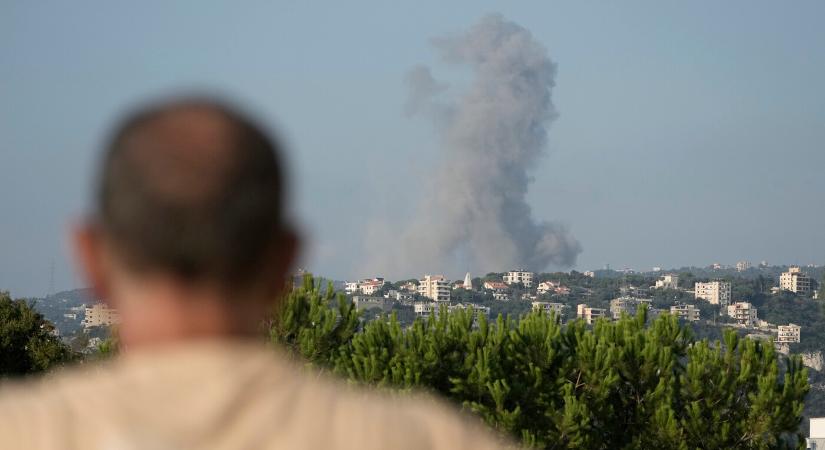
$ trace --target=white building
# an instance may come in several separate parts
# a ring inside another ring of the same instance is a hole
[[[434,302],[416,302],[414,305],[414,312],[416,316],[421,317],[427,317],[432,314],[434,310],[438,310],[437,309],[438,304]]]
[[[792,323],[787,325],[781,325],[777,327],[777,337],[776,342],[777,344],[790,343],[799,343],[801,340],[801,327]]]
[[[490,313],[490,308],[485,306],[468,303],[460,303],[448,306],[448,311],[452,312],[458,310],[472,310],[476,318],[482,316],[489,317]]]
[[[558,282],[550,281],[545,281],[538,284],[537,289],[537,293],[540,294],[552,293],[561,294],[569,294],[569,288],[565,287]]]
[[[414,311],[416,316],[426,318],[432,315],[437,315],[444,307],[447,312],[453,312],[459,310],[465,310],[470,309],[474,312],[476,317],[483,315],[488,318],[491,311],[489,307],[467,303],[461,303],[453,305],[450,305],[438,302],[416,302],[414,305]]]
[[[389,290],[384,294],[384,298],[401,302],[407,302],[413,299],[413,294],[407,291],[393,290]]]
[[[532,305],[532,311],[537,312],[542,311],[548,315],[554,313],[556,317],[561,317],[563,311],[566,305],[560,303],[556,303],[539,301],[535,301],[531,303]]]
[[[524,287],[528,288],[532,287],[534,274],[532,272],[526,271],[522,269],[518,269],[509,272],[504,275],[503,279],[506,284],[511,284],[522,283]]]
[[[736,269],[738,272],[742,272],[746,271],[752,267],[750,262],[748,261],[744,261],[744,260],[736,263]]]
[[[585,304],[577,304],[577,317],[584,320],[588,325],[591,325],[599,318],[605,317],[607,314],[607,310],[600,308],[593,308],[589,307]]]
[[[502,282],[492,281],[488,281],[483,283],[483,288],[492,291],[493,298],[500,301],[507,301],[510,299],[510,295],[508,285]]]
[[[643,299],[631,297],[620,297],[610,301],[610,312],[613,320],[619,320],[624,313],[630,316],[636,316],[638,309],[641,305],[646,305],[649,311],[651,309],[652,301],[651,299]]]
[[[385,283],[384,278],[378,278],[365,279],[354,282],[345,282],[345,291],[350,294],[360,293],[366,295],[373,295],[383,287]]]
[[[718,281],[711,281],[706,283],[700,282],[695,283],[694,292],[695,298],[705,300],[712,304],[716,304],[725,307],[731,303],[731,282]]]
[[[654,288],[659,289],[678,289],[679,276],[675,274],[666,274],[659,277],[655,284]]]
[[[738,302],[727,306],[727,315],[735,320],[740,325],[746,327],[754,327],[757,322],[757,309],[751,304],[747,302]]]
[[[375,279],[363,280],[359,286],[361,293],[365,295],[373,295],[381,289],[385,283],[383,278],[373,278]]]
[[[438,302],[450,302],[450,284],[443,275],[425,275],[423,279],[420,280],[418,287],[418,293],[422,296]]]
[[[85,316],[81,323],[85,328],[97,326],[110,326],[120,322],[120,316],[116,309],[110,308],[107,305],[100,303],[95,304],[84,308]]]
[[[593,271],[585,271],[583,274],[584,276],[592,278],[595,278],[595,272]]]
[[[345,282],[345,289],[346,293],[351,294],[357,293],[360,292],[359,284],[358,280],[353,282]]]
[[[811,278],[797,266],[791,266],[787,272],[783,272],[780,276],[780,289],[783,290],[793,292],[799,294],[806,294],[811,292]]]
[[[806,439],[807,449],[814,450],[821,450],[825,449],[825,417],[820,418],[810,418],[810,425],[809,438]]]
[[[678,303],[675,305],[670,307],[670,313],[674,315],[683,320],[690,322],[695,322],[699,321],[700,317],[700,311],[695,305],[689,304]]]

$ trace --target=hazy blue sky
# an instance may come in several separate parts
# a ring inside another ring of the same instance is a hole
[[[822,203],[825,181],[825,2],[696,1],[688,2],[475,2],[334,2],[332,6],[313,6],[311,2],[265,2],[239,7],[237,2],[3,2],[0,14],[0,287],[20,296],[45,294],[49,287],[49,266],[54,260],[56,289],[79,286],[69,261],[64,231],[86,206],[91,173],[101,138],[121,109],[147,96],[190,87],[209,88],[236,97],[283,132],[290,147],[296,209],[310,241],[305,265],[313,271],[338,278],[362,276],[364,229],[374,217],[408,218],[422,187],[421,176],[439,157],[434,135],[425,121],[406,119],[401,112],[405,100],[404,75],[413,64],[435,62],[429,38],[466,29],[487,12],[499,12],[532,31],[559,66],[554,101],[560,116],[550,130],[550,153],[535,170],[530,196],[535,218],[566,222],[584,247],[576,268],[678,266],[765,259],[772,263],[825,263],[825,210]]]

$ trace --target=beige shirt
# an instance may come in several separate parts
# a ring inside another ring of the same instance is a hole
[[[342,382],[332,381],[296,367],[270,348],[258,344],[235,342],[201,342],[130,353],[108,362],[65,371],[39,380],[7,385],[0,389],[0,449],[109,449],[113,450],[244,449],[453,449],[481,450],[502,448],[502,444],[492,439],[488,431],[435,400],[398,395],[390,396],[351,388]]]

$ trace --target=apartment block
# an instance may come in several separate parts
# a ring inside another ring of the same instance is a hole
[[[422,296],[438,302],[450,302],[450,284],[443,275],[425,275],[423,279],[420,280],[418,287],[418,293]]]
[[[810,418],[809,434],[809,438],[806,439],[806,448],[810,450],[821,450],[825,449],[825,417],[815,418]]]
[[[488,281],[483,283],[483,288],[492,292],[494,299],[501,301],[508,301],[510,298],[510,291],[508,286],[506,283],[494,281]]]
[[[791,266],[788,271],[784,272],[780,275],[780,289],[783,290],[793,292],[799,294],[806,294],[811,292],[812,286],[811,278],[797,266]]]
[[[114,309],[100,303],[95,304],[84,308],[85,316],[81,323],[85,328],[97,326],[110,326],[119,323],[120,319],[119,313]]]
[[[350,294],[360,293],[366,295],[372,295],[379,291],[385,284],[384,278],[377,278],[365,279],[358,281],[345,283],[345,291]]]
[[[727,306],[727,315],[735,320],[740,325],[746,327],[754,327],[757,322],[757,309],[751,304],[747,302],[738,302]]]
[[[776,342],[777,344],[798,343],[801,341],[801,326],[793,324],[789,324],[787,325],[781,325],[777,327],[777,337]]]
[[[711,281],[706,283],[700,282],[695,283],[694,292],[695,298],[705,300],[712,304],[719,305],[725,307],[731,303],[731,282],[718,281]]]
[[[442,311],[442,308],[448,312],[453,312],[459,310],[472,310],[477,318],[482,315],[489,318],[490,311],[489,307],[467,303],[461,303],[453,305],[446,304],[439,302],[416,302],[414,305],[414,311],[416,316],[426,318],[432,315],[437,316],[440,311]]]
[[[700,311],[695,305],[689,304],[678,303],[675,305],[670,307],[670,313],[676,316],[680,319],[684,320],[688,322],[695,322],[699,321],[700,317]]]
[[[534,273],[521,269],[516,269],[505,274],[503,278],[504,281],[507,285],[521,283],[524,287],[528,288],[532,287],[533,283]]]
[[[661,276],[660,276],[653,287],[657,289],[678,289],[679,276],[675,274],[666,274]]]
[[[607,313],[607,309],[597,308],[593,308],[589,307],[585,304],[577,304],[577,317],[584,320],[588,325],[592,325],[598,318],[606,317]]]
[[[620,297],[610,301],[610,312],[613,320],[619,320],[623,314],[634,316],[637,314],[638,310],[641,305],[646,305],[649,311],[652,304],[652,299],[644,299],[632,297]]]
[[[548,315],[553,314],[560,318],[565,307],[565,305],[561,303],[556,303],[539,301],[535,301],[531,303],[533,312],[542,311]]]

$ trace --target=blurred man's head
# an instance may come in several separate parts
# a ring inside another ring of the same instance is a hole
[[[227,317],[227,328],[246,328],[268,308],[281,289],[295,252],[295,237],[284,219],[284,182],[278,146],[248,118],[223,104],[203,99],[179,99],[144,108],[131,116],[118,127],[106,149],[101,168],[94,215],[90,223],[78,231],[76,242],[85,271],[98,293],[122,311],[125,329],[132,315],[145,316],[147,308],[175,308],[182,302],[186,313],[191,314],[208,308],[220,315],[239,314],[244,317]]]

